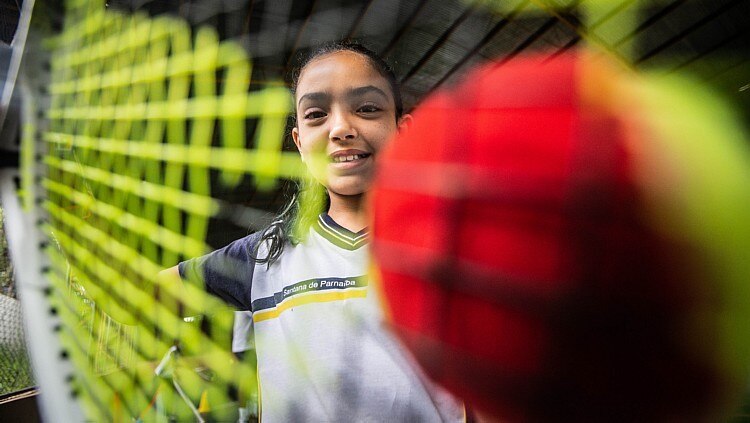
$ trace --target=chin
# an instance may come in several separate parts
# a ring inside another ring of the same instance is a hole
[[[342,196],[355,196],[360,195],[364,193],[369,190],[372,184],[368,181],[369,182],[337,184],[336,183],[328,185],[328,189],[329,193],[336,194]]]

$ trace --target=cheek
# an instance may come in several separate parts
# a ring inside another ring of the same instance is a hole
[[[377,152],[390,143],[392,139],[397,133],[397,127],[395,123],[391,124],[387,124],[383,123],[378,129],[377,132],[371,139],[371,143]]]
[[[300,151],[304,154],[312,154],[318,152],[325,152],[326,142],[327,138],[323,130],[312,130],[308,128],[306,129],[300,129],[298,133],[299,147]]]
[[[308,170],[321,184],[326,185],[328,159],[326,153],[327,137],[319,130],[313,130],[300,128],[298,132],[299,150],[303,161]]]

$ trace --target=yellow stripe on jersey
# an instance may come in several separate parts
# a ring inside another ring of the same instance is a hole
[[[262,310],[253,314],[253,322],[258,322],[271,319],[276,318],[283,312],[293,307],[307,304],[337,301],[353,298],[365,298],[367,294],[367,287],[351,288],[343,291],[333,292],[312,292],[298,295],[279,304],[275,308]]]

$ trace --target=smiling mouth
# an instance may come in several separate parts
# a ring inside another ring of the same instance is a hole
[[[332,157],[331,160],[334,163],[342,163],[351,162],[369,157],[372,154],[368,153],[363,153],[361,154],[347,155],[343,155]]]

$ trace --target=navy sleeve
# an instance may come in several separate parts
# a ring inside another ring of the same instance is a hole
[[[252,255],[260,238],[261,232],[256,232],[233,242],[222,248],[206,255],[179,263],[178,267],[181,278],[187,282],[202,284],[207,292],[220,298],[231,305],[241,310],[251,310],[251,301],[252,280],[255,262]]]

